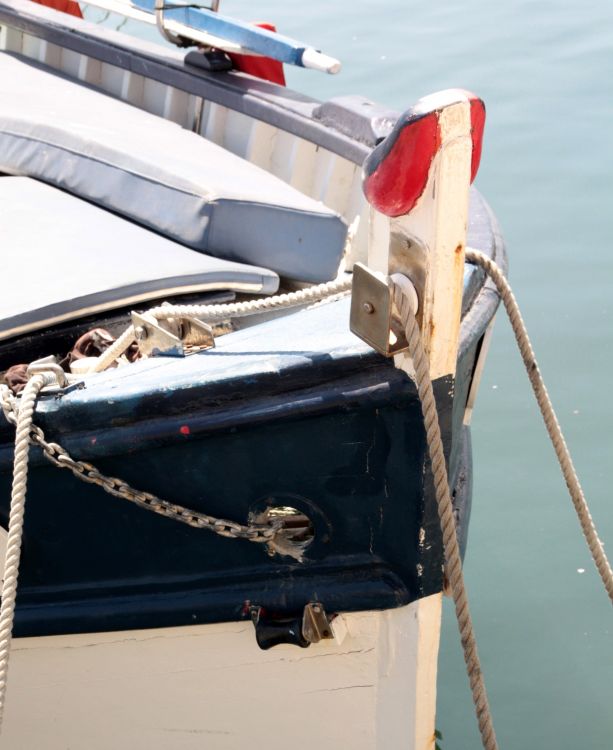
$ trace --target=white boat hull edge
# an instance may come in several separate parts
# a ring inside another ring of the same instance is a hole
[[[395,610],[344,615],[347,633],[341,643],[326,640],[305,649],[282,645],[265,652],[258,648],[250,621],[175,628],[16,639],[12,645],[3,739],[3,750],[87,748],[91,750],[130,750],[211,748],[229,750],[241,747],[265,747],[270,750],[309,746],[324,750],[350,747],[354,750],[423,750],[433,748],[437,665],[442,597],[436,594]]]

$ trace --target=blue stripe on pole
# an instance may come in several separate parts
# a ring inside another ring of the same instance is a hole
[[[205,9],[185,7],[170,8],[173,4],[172,0],[165,0],[164,17],[201,31],[207,32],[230,42],[236,43],[252,52],[272,58],[284,63],[303,67],[302,56],[307,45],[287,37]],[[132,0],[131,5],[137,9],[151,13],[155,13],[155,0]]]

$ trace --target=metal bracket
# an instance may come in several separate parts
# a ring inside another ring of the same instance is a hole
[[[304,609],[302,627],[302,632],[305,639],[310,643],[316,643],[323,639],[332,639],[334,636],[332,631],[331,622],[326,613],[323,606],[320,602],[313,602],[306,605]]]
[[[155,22],[159,32],[169,42],[181,48],[193,46],[200,46],[197,42],[169,31],[166,27],[164,19],[164,11],[179,8],[200,7],[192,5],[188,2],[181,2],[166,4],[166,0],[155,0],[154,8]],[[220,0],[212,0],[211,6],[205,9],[214,12],[218,12]]]
[[[399,321],[394,315],[390,284],[390,278],[371,270],[361,263],[355,263],[353,270],[353,277],[350,322],[350,330],[381,354],[390,357],[408,348],[408,343]]]
[[[63,389],[69,385],[67,374],[57,362],[55,357],[49,356],[33,362],[28,367],[26,373],[30,380],[34,375],[44,373],[52,373],[56,379],[56,383],[45,388],[56,388]]]
[[[181,36],[171,32],[166,28],[164,20],[164,11],[168,6],[165,5],[165,0],[155,0],[154,11],[156,25],[160,34],[169,42],[181,48],[192,46],[196,46],[196,43]],[[185,7],[178,3],[177,7]]]
[[[215,344],[213,332],[211,326],[193,317],[185,316],[170,318],[161,321],[149,315],[132,312],[131,316],[136,338],[140,352],[143,357],[168,356],[182,357],[186,354],[185,347],[197,347],[201,349],[213,348]]]

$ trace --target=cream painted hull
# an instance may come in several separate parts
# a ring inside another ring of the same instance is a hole
[[[212,748],[226,750],[252,747],[270,750],[351,748],[355,750],[425,750],[433,745],[441,595],[435,595],[396,610],[345,615],[347,632],[342,642],[320,642],[305,650],[288,645],[261,652],[256,644],[252,625],[247,622],[162,629],[18,639],[13,642],[2,750],[82,750],[131,750]]]

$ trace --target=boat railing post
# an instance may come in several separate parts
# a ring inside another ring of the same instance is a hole
[[[369,278],[385,283],[391,274],[403,274],[411,281],[418,298],[418,318],[435,391],[442,397],[452,398],[458,350],[464,275],[464,258],[468,219],[469,189],[479,164],[485,109],[480,99],[463,90],[449,90],[421,99],[415,107],[401,116],[390,135],[374,149],[364,164],[364,191],[370,206],[368,266],[355,269],[352,308],[352,330],[388,357],[394,356],[395,367],[413,375],[412,363],[402,344],[393,338],[391,327],[391,301],[377,324],[386,326],[384,331],[373,330],[373,306],[368,299]],[[394,620],[394,628],[387,628],[398,662],[409,667],[393,684],[413,705],[402,706],[389,695],[389,707],[377,717],[377,748],[400,747],[397,738],[404,732],[407,747],[432,747],[435,727],[436,679],[442,593],[436,593],[387,614]],[[414,724],[407,737],[406,709]],[[380,684],[380,694],[384,697],[387,682]]]

